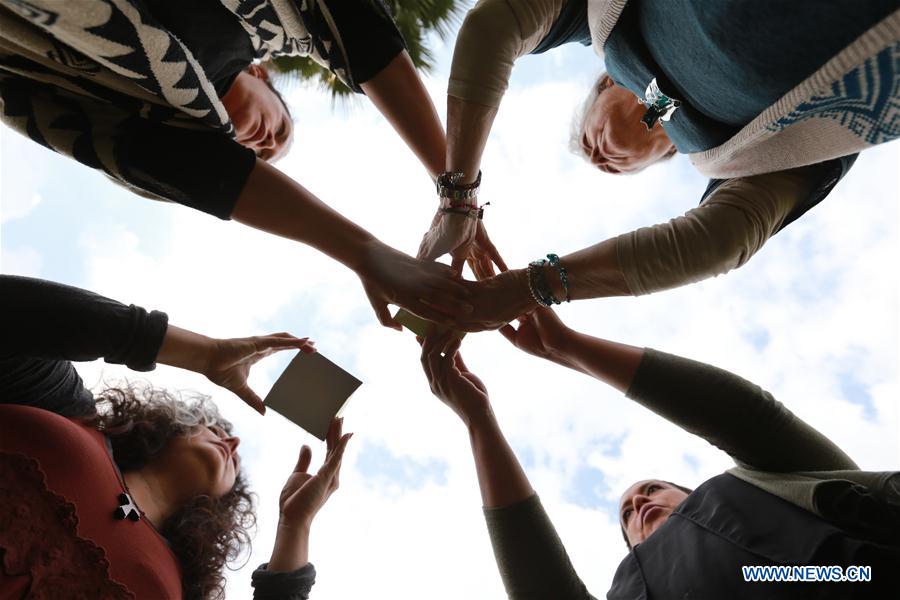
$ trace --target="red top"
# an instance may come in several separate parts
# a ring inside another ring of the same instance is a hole
[[[119,495],[126,491],[109,453],[103,433],[47,410],[17,405],[0,405],[0,578],[0,600],[11,598],[137,598],[160,599],[181,598],[181,574],[177,559],[166,542],[145,518],[135,521],[114,517]]]

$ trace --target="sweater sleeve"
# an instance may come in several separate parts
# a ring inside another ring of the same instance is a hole
[[[295,571],[289,572],[270,572],[266,570],[268,563],[264,563],[253,572],[251,582],[254,592],[253,596],[254,600],[307,600],[315,580],[316,572],[314,566],[310,563]]]
[[[480,0],[465,18],[457,37],[448,86],[448,95],[470,102],[497,108],[507,88],[513,65],[516,59],[534,50],[547,34],[559,15],[566,0]]]
[[[70,360],[85,361],[103,358],[110,363],[124,364],[137,371],[152,371],[168,325],[166,314],[157,311],[149,312],[135,305],[128,306],[81,289],[36,279],[12,276],[0,276],[0,329],[2,333],[0,344],[0,397],[4,403],[23,404],[48,409],[68,417],[93,413],[93,396],[85,389]]]
[[[687,212],[684,216],[650,227],[646,227],[618,236],[616,243],[620,268],[631,293],[637,296],[681,286],[726,273],[745,264],[780,228],[799,201],[807,196],[817,181],[818,172],[810,166],[786,171],[729,180],[720,185],[700,206]]]
[[[484,509],[485,518],[499,572],[510,600],[543,600],[549,598],[560,600],[594,600],[579,578],[555,529],[536,494],[529,498],[507,507]]]
[[[700,437],[729,454],[739,465],[772,472],[815,471],[858,469],[857,465],[834,443],[795,415],[760,387],[730,372],[702,363],[647,348],[626,396],[687,431]]]
[[[238,143],[225,134],[200,125],[191,128],[173,125],[153,118],[153,113],[163,109],[105,89],[105,99],[5,73],[0,70],[0,116],[5,124],[41,145],[104,173],[114,181],[132,191],[155,199],[172,201],[224,219],[229,217],[256,161],[254,152]],[[39,65],[20,58],[11,58],[22,63],[7,68],[40,69]]]

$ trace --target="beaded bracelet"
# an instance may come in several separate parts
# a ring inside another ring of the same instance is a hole
[[[565,294],[565,302],[571,302],[568,284],[567,270],[560,265],[560,261],[558,255],[552,253],[547,255],[547,259],[541,259],[533,261],[529,264],[527,270],[529,289],[533,298],[538,304],[548,307],[563,303],[555,297],[543,273],[543,267],[548,265],[558,271]]]
[[[559,256],[551,252],[547,257],[549,261],[549,266],[557,269],[565,295],[565,301],[570,302],[571,300],[568,281],[568,273],[567,269],[561,266]]]

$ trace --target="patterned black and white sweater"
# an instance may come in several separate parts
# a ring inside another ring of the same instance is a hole
[[[113,180],[142,195],[182,204],[227,219],[256,160],[255,154],[235,141],[233,126],[217,92],[254,60],[264,61],[277,56],[306,56],[326,67],[356,92],[406,46],[380,0],[213,0],[184,3],[155,0],[0,0],[0,116],[5,124],[42,145],[107,174]],[[224,68],[221,54],[227,54]]]

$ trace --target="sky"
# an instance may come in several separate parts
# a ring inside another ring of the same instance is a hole
[[[344,460],[340,486],[313,524],[310,558],[319,573],[312,598],[387,597],[400,599],[501,598],[503,593],[484,524],[468,439],[462,423],[428,391],[412,335],[379,327],[355,274],[309,248],[181,207],[134,196],[98,174],[0,127],[0,270],[80,286],[121,301],[168,312],[170,323],[212,336],[233,337],[287,331],[316,339],[318,350],[365,382],[346,406],[345,431],[355,432]],[[651,296],[581,301],[556,309],[568,326],[596,336],[678,354],[731,370],[771,391],[787,407],[840,445],[865,470],[900,470],[899,360],[900,322],[899,144],[867,150],[828,199],[772,239],[744,268],[708,281]],[[732,466],[727,455],[636,405],[602,383],[521,353],[494,331],[467,335],[462,350],[470,369],[484,380],[500,423],[558,531],[579,574],[595,596],[603,597],[626,550],[618,529],[616,507],[620,493],[635,480],[658,477],[692,487]],[[567,150],[571,116],[602,67],[591,49],[575,46],[520,60],[492,131],[482,165],[486,227],[508,264],[519,268],[551,251],[562,255],[635,228],[678,216],[696,205],[707,183],[682,155],[635,176],[603,175]],[[277,166],[388,244],[414,255],[437,202],[427,173],[364,98],[337,106],[319,90],[293,85],[285,94],[297,119],[293,152]],[[229,598],[251,598],[250,572],[271,553],[279,490],[293,467],[301,444],[311,444],[316,467],[325,453],[322,443],[272,412],[263,418],[201,376],[163,366],[146,375],[97,362],[78,365],[83,378],[97,389],[122,377],[211,395],[240,434],[244,468],[258,497],[259,523],[252,550],[229,576]],[[452,44],[433,40],[438,64],[425,83],[443,116]],[[284,355],[261,362],[249,381],[264,396],[291,357]]]

